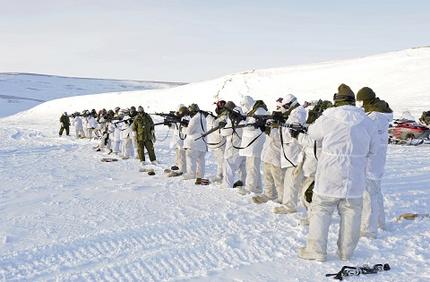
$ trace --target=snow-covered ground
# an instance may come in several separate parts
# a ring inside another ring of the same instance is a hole
[[[67,77],[51,75],[46,75],[26,73],[0,73],[0,117],[11,115],[35,106],[45,101],[65,97],[111,92],[154,89],[162,89],[182,85],[184,83],[147,81],[119,80],[105,79],[83,78]]]
[[[111,163],[100,163],[103,154],[93,152],[91,141],[57,137],[56,127],[29,124],[23,128],[0,126],[0,165],[1,169],[0,200],[0,280],[11,281],[61,280],[154,281],[189,279],[219,281],[323,281],[325,274],[339,270],[343,264],[335,255],[338,217],[330,230],[329,257],[326,263],[303,261],[296,257],[296,250],[304,244],[308,228],[300,225],[303,210],[295,215],[275,215],[271,211],[275,204],[253,205],[249,196],[240,196],[233,190],[223,189],[216,185],[196,186],[192,182],[163,176],[162,169],[172,163],[174,153],[168,147],[168,140],[157,144],[157,154],[162,164],[154,177],[138,172],[138,163],[135,159]],[[427,213],[430,205],[430,146],[423,147],[390,146],[387,167],[387,173],[383,186],[385,192],[388,227],[377,240],[361,239],[350,265],[389,263],[392,267],[391,271],[363,278],[367,281],[428,281],[430,277],[428,247],[430,243],[430,219],[398,222],[393,219],[403,212]],[[209,175],[214,175],[214,165],[209,155]],[[168,133],[165,129],[156,132],[161,140]]]
[[[330,98],[339,83],[346,82],[355,90],[364,85],[371,86],[398,111],[407,109],[416,114],[430,106],[429,92],[430,48],[420,48],[343,62],[251,72],[169,89],[105,94],[65,98],[44,103],[28,111],[0,120],[0,281],[72,280],[77,281],[163,281],[167,280],[224,281],[331,281],[324,274],[337,272],[344,264],[335,256],[338,220],[336,215],[329,236],[329,255],[327,263],[299,260],[295,251],[305,243],[307,228],[299,224],[304,210],[292,215],[276,215],[271,212],[275,204],[254,205],[249,196],[240,196],[232,189],[223,189],[216,185],[196,186],[192,182],[163,176],[162,170],[172,164],[174,152],[168,147],[168,138],[162,142],[168,132],[165,128],[157,128],[156,152],[161,164],[155,177],[139,173],[137,160],[133,159],[111,163],[99,162],[105,154],[92,151],[93,142],[68,137],[58,138],[58,119],[61,112],[103,107],[141,105],[152,111],[167,111],[182,103],[198,102],[205,109],[212,108],[213,96],[218,93],[224,98],[238,101],[241,94],[249,94],[269,101],[290,91],[297,94],[300,99]],[[396,222],[395,217],[406,212],[429,213],[430,201],[430,145],[415,146],[390,146],[383,188],[385,193],[388,225],[377,240],[361,239],[353,258],[346,265],[389,263],[393,270],[384,273],[350,278],[347,281],[430,281],[430,218]],[[209,178],[216,172],[210,153],[207,157]],[[409,98],[403,99],[406,91]]]

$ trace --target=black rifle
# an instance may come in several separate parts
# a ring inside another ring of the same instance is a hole
[[[218,126],[215,127],[204,133],[199,137],[195,139],[195,141],[200,140],[198,139],[204,138],[209,135],[216,131],[221,129],[225,127],[226,126],[226,122],[222,121],[220,122],[219,122]]]
[[[149,115],[156,115],[160,116],[164,118],[164,120],[163,122],[155,123],[154,126],[161,125],[167,125],[169,126],[174,123],[180,123],[181,119],[181,117],[179,117],[175,111],[171,111],[168,113],[152,113]]]
[[[199,110],[200,114],[201,113],[206,117],[210,115],[211,116],[214,118],[217,118],[217,116],[213,114],[213,113],[209,111]]]
[[[174,118],[178,118],[178,116],[176,112],[175,111],[171,111],[168,113],[160,113],[154,112],[156,113],[150,113],[150,115],[157,115],[165,118],[166,117]]]
[[[178,116],[174,115],[175,116],[167,115],[163,118],[165,119],[161,122],[155,123],[154,126],[163,125],[171,126],[173,124],[180,124],[184,126],[188,126],[189,121],[187,120],[182,120],[182,118]]]
[[[125,119],[120,119],[116,118],[112,119],[112,121],[115,120],[119,120],[115,122],[112,123],[115,125],[125,122],[131,122],[128,124],[131,124],[134,120],[134,118],[130,118],[132,117]]]

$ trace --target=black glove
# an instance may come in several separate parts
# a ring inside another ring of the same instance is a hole
[[[291,137],[295,138],[296,139],[297,139],[300,132],[300,131],[296,129],[298,128],[290,128],[289,130]]]
[[[184,119],[185,120],[181,120],[180,123],[182,126],[187,127],[189,123],[189,121]]]
[[[226,126],[227,122],[223,121],[221,121],[218,123],[219,127],[220,128],[224,128]]]
[[[274,111],[272,114],[273,120],[278,123],[281,123],[285,121],[284,117],[282,113],[283,112],[278,111]]]
[[[259,129],[263,132],[265,132],[266,128],[266,125],[264,120],[258,120],[254,123],[254,127],[257,129]]]

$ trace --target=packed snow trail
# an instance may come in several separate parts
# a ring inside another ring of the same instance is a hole
[[[53,125],[32,125],[28,128],[0,126],[0,210],[2,217],[0,224],[0,280],[13,281],[63,280],[70,281],[94,280],[111,281],[163,281],[188,279],[221,281],[321,281],[326,273],[337,271],[345,264],[350,265],[390,263],[392,271],[365,277],[366,281],[424,281],[430,279],[429,265],[430,255],[426,247],[430,245],[430,219],[412,221],[394,222],[393,217],[405,212],[428,213],[430,202],[430,162],[428,158],[430,147],[390,146],[384,187],[389,230],[381,233],[378,240],[361,239],[353,259],[343,264],[335,255],[338,217],[330,230],[328,263],[321,263],[299,260],[295,252],[305,243],[307,228],[300,225],[301,213],[279,216],[272,213],[273,204],[254,205],[249,196],[239,196],[234,190],[222,189],[218,185],[195,186],[192,181],[184,181],[180,178],[165,178],[161,169],[171,164],[174,152],[168,148],[168,139],[156,145],[157,155],[162,164],[154,177],[138,172],[138,161],[133,159],[111,163],[103,163],[99,160],[106,155],[94,152],[90,141],[56,137],[58,129]],[[208,174],[213,175],[216,169],[209,156]],[[165,130],[156,133],[161,137],[165,136]]]

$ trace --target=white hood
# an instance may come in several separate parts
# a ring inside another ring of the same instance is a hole
[[[352,124],[356,125],[362,122],[366,117],[366,115],[362,109],[354,106],[348,105],[344,105],[346,106],[342,106],[330,108],[324,111],[323,114],[326,118],[327,117],[331,119],[334,119],[339,122],[344,123]]]

